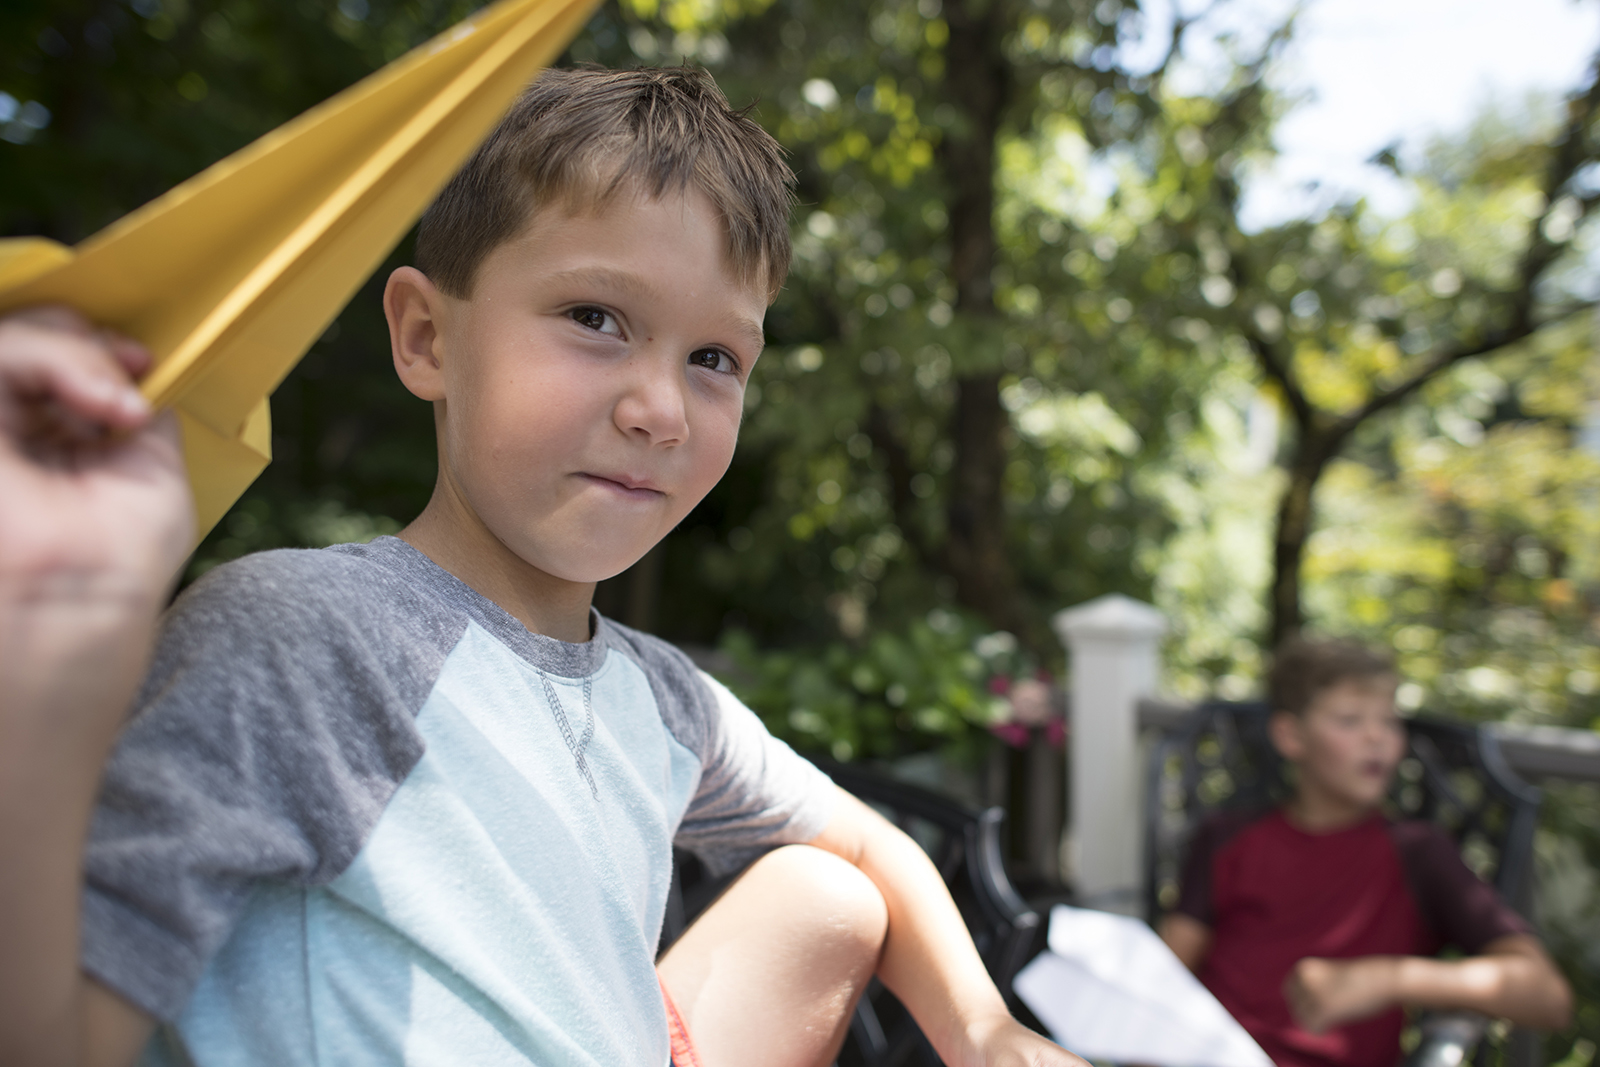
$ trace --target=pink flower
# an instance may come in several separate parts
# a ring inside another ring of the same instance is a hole
[[[1028,745],[1031,732],[1027,726],[1014,722],[995,723],[989,727],[990,731],[1008,745],[1015,748],[1022,748]]]
[[[1064,747],[1068,729],[1064,718],[1058,716],[1052,718],[1045,727],[1045,740],[1051,747],[1059,749]]]
[[[1029,726],[1042,725],[1051,718],[1052,713],[1050,688],[1044,682],[1031,678],[1016,682],[1011,688],[1009,695],[1012,712],[1010,717],[1013,721]]]

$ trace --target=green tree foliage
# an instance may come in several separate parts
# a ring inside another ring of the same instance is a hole
[[[1278,512],[1269,638],[1274,643],[1301,626],[1300,563],[1313,523],[1313,493],[1323,471],[1367,421],[1411,400],[1419,389],[1466,360],[1497,354],[1591,306],[1590,280],[1571,277],[1583,264],[1573,245],[1596,200],[1590,184],[1600,149],[1595,128],[1600,79],[1571,97],[1559,128],[1521,136],[1493,136],[1437,153],[1413,179],[1421,204],[1406,225],[1385,231],[1357,203],[1317,223],[1247,238],[1235,228],[1227,235],[1236,250],[1230,262],[1230,324],[1246,338],[1267,380],[1280,392],[1295,429],[1288,483]]]
[[[1247,232],[1237,209],[1249,168],[1270,155],[1272,123],[1284,107],[1263,78],[1288,29],[1253,42],[1214,40],[1204,65],[1185,46],[1206,28],[1114,0],[611,0],[572,46],[569,61],[702,63],[787,146],[799,178],[794,275],[768,317],[769,346],[749,393],[743,443],[726,480],[662,546],[598,592],[602,610],[683,642],[726,645],[736,683],[778,733],[845,758],[974,743],[1003,708],[991,681],[1061,666],[1046,620],[1053,610],[1111,590],[1155,600],[1175,622],[1168,673],[1181,693],[1244,695],[1257,683],[1263,638],[1309,622],[1395,646],[1408,679],[1405,702],[1469,716],[1591,726],[1600,714],[1600,469],[1577,443],[1597,392],[1591,323],[1596,89],[1585,86],[1556,116],[1501,115],[1413,160],[1386,157],[1416,194],[1407,217],[1389,220],[1354,202],[1315,218]],[[459,0],[11,0],[0,11],[0,232],[77,240],[444,28],[477,4]],[[192,571],[257,548],[330,543],[395,530],[424,506],[435,470],[430,415],[394,380],[377,296],[382,270],[274,396],[276,461],[200,550]],[[1585,999],[1578,1033],[1597,1038],[1594,869],[1600,866],[1600,803],[1576,786],[1558,795],[1540,842],[1544,903]],[[1555,1057],[1576,1048],[1571,1033],[1550,1039]]]
[[[1212,69],[1205,92],[1175,92],[1167,75],[1190,27],[1144,24],[1134,4],[965,2],[947,11],[939,0],[628,3],[602,9],[568,58],[612,63],[702,61],[788,145],[800,180],[795,273],[768,320],[772,345],[752,387],[743,447],[727,480],[655,554],[600,592],[607,610],[685,640],[706,644],[737,628],[765,647],[866,649],[875,632],[908,637],[935,609],[1016,634],[1039,666],[1060,663],[1044,621],[1051,610],[1113,589],[1156,600],[1187,624],[1173,657],[1194,679],[1248,677],[1261,621],[1249,513],[1271,506],[1275,490],[1238,473],[1239,412],[1252,406],[1261,352],[1290,354],[1283,367],[1308,406],[1337,422],[1500,313],[1505,294],[1523,292],[1528,232],[1558,251],[1579,230],[1587,199],[1541,195],[1554,158],[1575,173],[1583,144],[1542,130],[1437,154],[1411,177],[1425,193],[1417,217],[1387,228],[1357,204],[1320,219],[1247,235],[1237,226],[1238,175],[1268,150],[1276,102],[1260,78],[1276,37]],[[349,82],[464,13],[469,4],[348,1],[341,5],[106,0],[8,6],[3,35],[11,110],[0,145],[4,230],[75,238]],[[373,285],[355,302],[275,397],[277,462],[197,556],[196,569],[250,549],[392,530],[422,506],[433,475],[428,413],[392,379]],[[1148,57],[1132,72],[1123,59],[1136,40]],[[1291,470],[1307,439],[1303,426],[1289,442]]]

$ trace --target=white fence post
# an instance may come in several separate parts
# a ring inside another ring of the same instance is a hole
[[[1070,654],[1071,680],[1070,796],[1069,800],[1070,866],[1079,903],[1131,915],[1142,911],[1142,765],[1139,757],[1137,703],[1141,697],[1154,696],[1159,680],[1158,644],[1167,627],[1166,618],[1156,608],[1119,594],[1110,594],[1055,614],[1052,625]]]

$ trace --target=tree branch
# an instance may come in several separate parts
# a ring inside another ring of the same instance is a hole
[[[1302,434],[1312,429],[1319,412],[1306,395],[1293,371],[1292,354],[1279,352],[1277,345],[1266,337],[1252,321],[1250,315],[1242,309],[1236,327],[1244,337],[1266,377],[1279,387]],[[1229,226],[1234,233],[1239,232],[1238,217],[1239,188],[1232,176],[1219,173],[1216,178]],[[1237,293],[1242,294],[1255,290],[1254,284],[1243,255],[1229,255],[1229,273]]]
[[[1293,373],[1291,362],[1277,351],[1277,346],[1263,336],[1258,330],[1247,327],[1241,331],[1267,378],[1276,384],[1282,392],[1298,426],[1303,432],[1311,428],[1318,412],[1299,385]],[[1240,272],[1235,271],[1236,278]]]
[[[1368,418],[1410,396],[1438,374],[1465,359],[1485,355],[1531,336],[1546,324],[1534,320],[1538,284],[1549,267],[1565,249],[1566,242],[1554,243],[1544,234],[1545,226],[1562,190],[1587,159],[1588,129],[1600,107],[1600,53],[1591,66],[1591,83],[1587,91],[1569,99],[1567,122],[1543,180],[1544,208],[1529,224],[1527,247],[1521,260],[1518,289],[1510,296],[1508,324],[1476,344],[1463,346],[1447,345],[1436,351],[1415,373],[1390,389],[1374,394],[1357,410],[1339,419],[1338,438],[1342,438]]]
[[[1564,307],[1560,312],[1536,322],[1531,321],[1517,328],[1497,331],[1478,344],[1460,348],[1448,347],[1439,351],[1419,370],[1403,382],[1371,398],[1361,408],[1339,419],[1338,437],[1342,438],[1371,416],[1400,402],[1452,365],[1467,359],[1487,355],[1527,338],[1548,326],[1599,306],[1598,302],[1585,302]]]
[[[1151,83],[1159,85],[1171,64],[1179,54],[1183,37],[1191,26],[1207,18],[1228,0],[1212,0],[1199,11],[1193,15],[1185,17],[1178,12],[1177,4],[1174,4],[1174,16],[1169,36],[1166,54],[1149,76]]]

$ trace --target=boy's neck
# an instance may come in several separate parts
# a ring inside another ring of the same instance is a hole
[[[572,643],[582,643],[590,640],[590,610],[595,584],[572,582],[550,575],[517,556],[449,493],[436,491],[425,510],[397,536],[477,592],[500,606],[534,633]]]
[[[1302,780],[1293,797],[1283,807],[1286,819],[1296,828],[1311,833],[1329,833],[1355,826],[1370,818],[1377,809],[1373,806],[1358,803],[1315,788]]]

